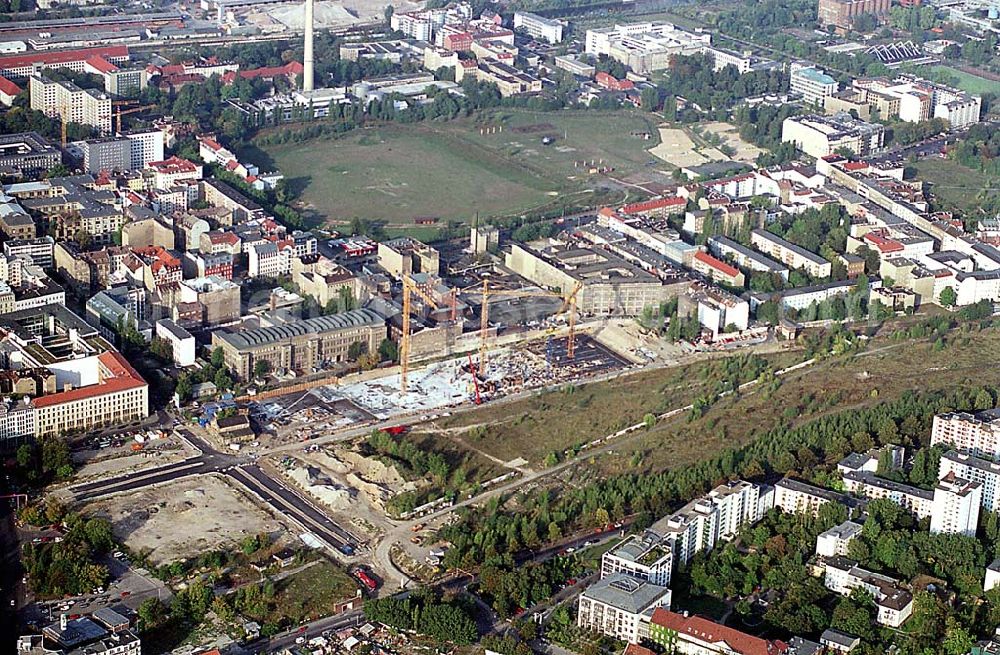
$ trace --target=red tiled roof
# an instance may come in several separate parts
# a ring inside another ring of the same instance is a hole
[[[623,655],[657,655],[651,650],[643,646],[636,644],[628,644],[623,652]]]
[[[200,137],[201,142],[213,151],[217,151],[222,149],[222,146],[214,139],[210,137]]]
[[[146,386],[147,384],[141,376],[120,353],[108,351],[98,356],[99,361],[108,371],[111,377],[104,378],[97,384],[48,395],[34,399],[33,403],[36,408],[53,406],[59,404],[75,401]]]
[[[865,162],[860,161],[856,162],[851,162],[849,161],[843,165],[845,170],[852,171],[862,170],[868,168],[869,164]]]
[[[16,96],[22,91],[17,85],[6,78],[0,75],[0,92],[10,96]]]
[[[869,232],[862,238],[877,248],[881,253],[899,252],[905,249],[902,243],[893,239],[888,238],[877,232]]]
[[[266,79],[284,75],[285,76],[297,75],[304,71],[303,65],[299,62],[293,61],[279,67],[265,67],[237,72],[240,78],[247,79],[252,79],[261,78]]]
[[[666,197],[642,202],[632,203],[624,206],[621,211],[626,214],[647,212],[666,207],[672,207],[685,206],[687,202],[686,199],[675,196]]]
[[[42,64],[58,64],[79,61],[85,61],[91,57],[96,56],[106,58],[113,58],[128,57],[128,48],[124,45],[54,52],[35,52],[27,54],[0,57],[0,69],[16,68],[37,63]]]
[[[787,649],[785,645],[779,642],[773,643],[697,616],[686,617],[657,607],[650,621],[656,625],[675,631],[680,635],[687,636],[712,644],[725,643],[736,653],[743,655],[775,655]]]
[[[192,162],[176,156],[173,156],[165,160],[148,162],[146,167],[162,173],[174,173],[195,172],[197,169],[196,165]]]
[[[118,67],[102,57],[98,56],[92,56],[86,60],[86,64],[102,73],[110,73],[119,70]]]
[[[728,264],[705,252],[700,251],[695,254],[694,258],[710,267],[719,271],[729,277],[734,277],[739,274],[739,270],[736,268]]]
[[[616,215],[616,212],[612,208],[608,207],[603,207],[598,211],[598,215],[612,217]]]

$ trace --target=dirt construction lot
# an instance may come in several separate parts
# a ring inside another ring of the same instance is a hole
[[[651,154],[679,168],[701,165],[725,157],[718,153],[720,157],[715,158],[707,157],[695,149],[695,144],[685,130],[665,128],[660,127],[659,131],[661,144],[649,150]]]
[[[724,143],[735,149],[735,153],[731,159],[737,161],[751,163],[755,161],[757,156],[763,151],[757,146],[742,140],[736,127],[730,123],[720,122],[714,122],[703,125],[704,131],[715,134],[723,139]]]
[[[219,477],[205,475],[163,486],[131,492],[96,501],[85,508],[85,512],[107,516],[112,522],[116,538],[122,540],[128,548],[136,552],[149,550],[152,562],[159,565],[233,545],[246,536],[282,530],[282,526]]]

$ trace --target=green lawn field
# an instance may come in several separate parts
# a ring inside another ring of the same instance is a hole
[[[1000,92],[1000,82],[991,80],[981,77],[947,66],[941,65],[930,67],[931,70],[949,75],[957,80],[957,86],[963,90],[970,93],[979,94],[990,92],[995,93]]]
[[[560,195],[586,195],[593,186],[607,183],[604,177],[588,173],[590,165],[613,168],[614,175],[639,172],[654,159],[645,150],[658,142],[654,123],[647,115],[632,111],[606,113],[575,111],[539,113],[513,110],[500,110],[481,116],[449,122],[383,126],[356,131],[338,138],[323,138],[303,143],[269,146],[264,150],[283,174],[302,189],[300,198],[330,223],[346,222],[355,216],[387,221],[390,227],[412,226],[418,217],[468,221],[478,212],[484,217],[514,215],[559,202]],[[553,140],[548,146],[541,143],[546,136]]]
[[[929,183],[931,192],[938,197],[946,204],[964,212],[976,206],[978,197],[987,181],[985,176],[980,172],[966,167],[954,161],[937,157],[933,157],[917,162],[914,166],[917,170],[919,179]]]

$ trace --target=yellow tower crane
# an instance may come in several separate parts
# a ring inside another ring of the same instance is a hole
[[[583,285],[579,281],[573,290],[563,296],[553,292],[542,290],[517,290],[489,289],[489,280],[483,280],[481,310],[479,372],[485,372],[488,363],[487,359],[489,322],[489,298],[494,297],[506,297],[510,298],[531,297],[562,298],[564,304],[553,316],[568,312],[567,358],[573,359],[575,347],[576,298]]]
[[[399,349],[401,384],[401,392],[405,393],[407,389],[407,380],[411,345],[410,320],[412,293],[416,293],[422,300],[435,309],[440,308],[435,300],[426,292],[408,275],[402,275],[403,289],[402,332]]]

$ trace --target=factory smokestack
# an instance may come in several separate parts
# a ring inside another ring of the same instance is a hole
[[[314,32],[314,0],[305,0],[305,10],[304,19],[305,27],[303,69],[304,67],[302,88],[303,92],[312,92],[314,89],[314,48],[313,44]]]

